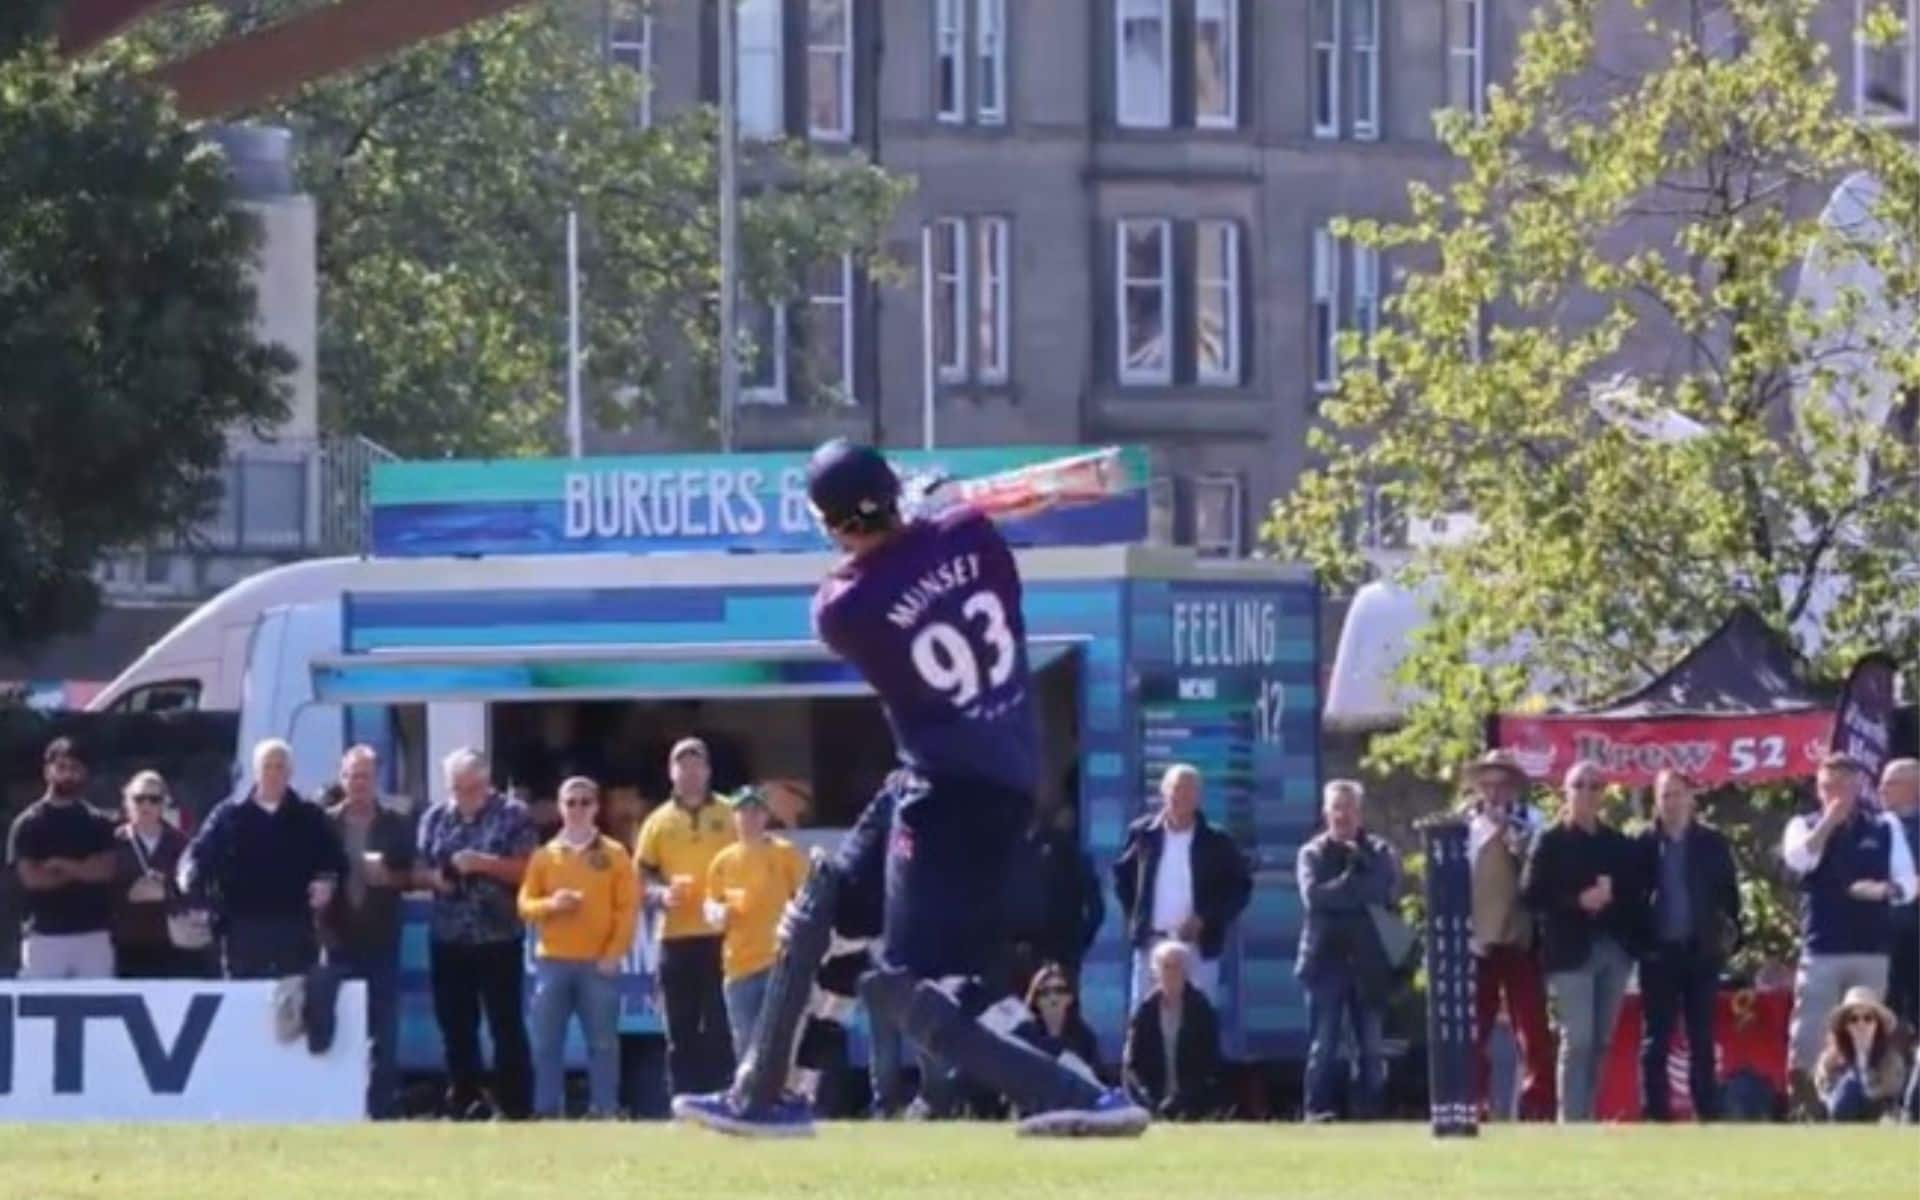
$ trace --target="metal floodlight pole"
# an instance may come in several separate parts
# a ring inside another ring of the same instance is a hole
[[[922,407],[923,449],[930,451],[936,448],[936,390],[934,302],[935,287],[933,275],[934,258],[933,223],[929,221],[922,224],[920,264],[921,286],[921,328],[923,351],[922,378]]]
[[[720,288],[719,309],[719,430],[721,451],[730,452],[734,447],[734,425],[739,389],[739,365],[737,356],[738,243],[737,132],[737,79],[736,44],[737,0],[718,0],[719,116],[718,151]]]
[[[568,300],[567,434],[570,457],[577,459],[583,455],[583,419],[581,385],[581,340],[579,246],[579,225],[577,208],[569,207],[566,220],[566,281]]]

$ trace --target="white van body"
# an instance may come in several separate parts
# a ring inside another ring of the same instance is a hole
[[[184,707],[241,713],[238,748],[275,736],[294,744],[294,788],[310,794],[332,783],[346,729],[339,706],[314,701],[313,665],[342,655],[343,597],[352,592],[479,592],[530,588],[564,590],[604,587],[807,586],[823,577],[837,559],[829,554],[698,555],[564,555],[397,559],[324,558],[283,566],[244,580],[203,605],[144,653],[88,705],[92,711]],[[510,697],[477,695],[468,700],[437,698],[426,706],[425,786],[435,787],[438,762],[462,746],[488,750],[488,705]],[[1065,547],[1016,551],[1027,580],[1070,579],[1111,575],[1143,552],[1137,547]],[[248,773],[243,750],[236,757],[232,789],[243,790]],[[1150,552],[1191,563],[1191,552]],[[1205,562],[1208,575],[1225,564]]]

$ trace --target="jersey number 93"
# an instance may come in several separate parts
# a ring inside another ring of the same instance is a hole
[[[991,591],[976,591],[960,605],[964,623],[933,622],[916,634],[911,646],[912,662],[925,684],[948,697],[955,707],[966,708],[979,698],[984,688],[999,688],[1012,678],[1017,660],[1017,648],[1001,599]]]

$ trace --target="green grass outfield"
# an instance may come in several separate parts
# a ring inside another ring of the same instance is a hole
[[[286,1198],[449,1200],[690,1200],[695,1197],[869,1197],[954,1198],[1087,1196],[1105,1200],[1224,1200],[1241,1197],[1347,1200],[1525,1197],[1529,1200],[1739,1200],[1920,1197],[1920,1130],[1913,1127],[1495,1128],[1476,1141],[1435,1142],[1423,1127],[1161,1126],[1139,1142],[1025,1142],[1000,1125],[833,1125],[811,1142],[744,1142],[664,1124],[471,1126],[430,1124],[321,1128],[220,1126],[60,1127],[0,1124],[0,1197],[39,1200],[100,1197],[128,1200],[275,1200]]]

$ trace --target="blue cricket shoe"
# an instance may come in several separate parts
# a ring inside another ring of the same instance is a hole
[[[1018,1136],[1064,1138],[1137,1137],[1143,1134],[1151,1122],[1151,1114],[1131,1099],[1122,1089],[1108,1089],[1090,1108],[1057,1110],[1035,1114],[1021,1120],[1015,1128]]]
[[[728,1091],[714,1093],[679,1095],[672,1099],[671,1110],[674,1117],[719,1133],[740,1137],[761,1138],[797,1138],[813,1136],[815,1129],[810,1106],[806,1101],[790,1095],[769,1106],[756,1110],[744,1109],[736,1105]]]

